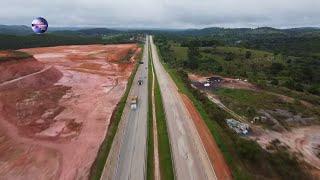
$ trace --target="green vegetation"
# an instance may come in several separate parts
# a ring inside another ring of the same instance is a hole
[[[147,179],[150,180],[154,179],[154,146],[153,135],[154,137],[153,130],[153,122],[152,99],[152,84],[153,78],[152,73],[151,56],[151,52],[149,47],[148,52],[149,50],[148,65],[148,137],[147,142],[148,146],[147,166]]]
[[[74,35],[70,36],[66,35],[42,34],[44,35],[28,35],[24,36],[4,35],[0,35],[0,49],[19,49],[23,48],[42,47],[50,46],[65,45],[76,45],[89,44],[93,44],[102,43],[102,41],[100,37],[83,36]]]
[[[4,54],[2,55],[0,51],[0,62],[6,61],[9,60],[20,60],[32,57],[33,56],[29,54],[21,51],[8,50],[3,52]]]
[[[309,179],[309,177],[301,166],[295,156],[289,154],[286,149],[278,149],[273,153],[268,152],[261,148],[256,142],[242,138],[237,135],[226,126],[225,119],[231,116],[216,105],[210,101],[208,99],[205,95],[194,89],[190,86],[190,82],[185,72],[180,70],[181,71],[169,67],[169,64],[163,63],[165,67],[175,82],[180,91],[188,96],[192,101],[210,130],[226,160],[230,168],[235,179],[258,179],[265,178],[270,179],[274,178],[285,179],[289,178],[294,179]],[[250,97],[238,97],[242,101],[246,101]],[[280,163],[282,167],[278,167]],[[290,171],[294,168],[294,172]]]
[[[288,89],[289,88],[281,87],[268,87],[267,90],[277,93],[285,95],[293,98],[299,100],[303,100],[317,106],[318,105],[320,105],[320,96],[315,95],[308,93],[300,92]]]
[[[234,89],[220,88],[214,92],[226,106],[235,111],[239,114],[250,118],[250,119],[257,115],[257,111],[261,109],[269,110],[278,109],[282,109],[286,110],[295,114],[301,113],[306,117],[317,117],[320,115],[320,111],[313,108],[305,108],[305,106],[300,103],[295,101],[289,102],[284,101],[276,95],[263,91],[255,92],[257,91],[238,89]]]
[[[184,69],[201,74],[212,74],[212,73],[225,76],[238,77],[247,79],[251,82],[257,84],[259,87],[264,88],[275,86],[276,87],[285,87],[294,90],[307,93],[311,93],[316,95],[320,95],[320,68],[319,57],[306,55],[302,56],[294,56],[283,53],[262,51],[254,49],[249,49],[242,47],[221,46],[222,43],[217,43],[214,45],[202,47],[197,45],[204,40],[195,38],[191,42],[190,38],[169,39],[168,37],[162,36],[156,36],[155,40],[161,52],[166,52],[163,56],[163,61],[176,68]],[[188,44],[188,48],[184,46]]]
[[[102,172],[110,150],[112,145],[113,140],[118,128],[123,111],[126,104],[126,102],[129,93],[136,73],[140,63],[136,63],[135,67],[129,79],[128,80],[127,86],[125,92],[120,101],[117,105],[111,117],[109,127],[106,136],[104,140],[100,146],[99,151],[95,160],[92,166],[91,167],[90,172],[89,179],[94,180],[99,180],[102,174]],[[140,55],[141,56],[137,59],[141,59],[142,52]]]
[[[139,34],[131,33],[124,33],[115,35],[109,34],[111,35],[83,35],[75,33],[70,34],[60,32],[62,33],[50,33],[38,35],[28,35],[22,36],[10,35],[6,35],[0,34],[0,49],[19,49],[23,48],[44,47],[52,46],[67,45],[77,45],[98,44],[109,44],[132,43],[137,43],[140,36]],[[133,37],[137,39],[129,39]]]
[[[156,77],[155,90],[155,103],[157,111],[156,110],[157,125],[158,135],[159,157],[160,169],[161,177],[164,179],[174,179],[173,167],[171,154],[170,145],[167,129],[166,120],[164,112],[162,100],[159,85]]]

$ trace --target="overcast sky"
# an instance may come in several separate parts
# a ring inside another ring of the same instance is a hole
[[[154,28],[199,28],[212,26],[233,27],[254,27],[269,26],[281,28],[292,27],[312,26],[316,27],[320,27],[320,0],[1,0],[0,23],[9,25],[18,24],[30,25],[34,17],[40,16],[46,18],[50,26],[87,26],[137,28],[137,27]]]

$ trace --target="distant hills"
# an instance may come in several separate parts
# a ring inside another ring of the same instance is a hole
[[[285,36],[289,36],[296,35],[294,36],[309,35],[320,35],[320,28],[306,27],[298,28],[282,29],[278,29],[270,27],[250,28],[230,28],[210,27],[212,28],[196,29],[184,30],[180,31],[180,34],[186,35],[205,36],[252,36],[265,34],[272,35]]]
[[[108,35],[121,33],[122,31],[112,29],[104,28],[89,28],[91,29],[87,29],[71,30],[63,30],[51,31],[51,33],[65,35],[85,35],[89,36],[104,35]]]
[[[27,26],[23,25],[9,25],[11,26],[5,25],[0,25],[0,34],[4,34],[17,35],[25,35],[32,34],[33,32],[31,28]]]
[[[129,30],[122,30],[106,28],[86,28],[64,27],[49,27],[48,33],[63,35],[85,35],[83,36],[92,35],[105,35],[116,34],[126,32],[133,32],[156,33],[163,32],[181,35],[204,36],[230,37],[239,37],[237,38],[246,37],[253,37],[262,35],[283,36],[320,36],[320,28],[311,27],[307,27],[286,29],[278,29],[270,27],[250,28],[228,28],[212,27],[200,29],[190,29],[174,30],[162,29],[153,30],[155,29],[145,30],[137,30],[133,29]],[[0,34],[15,35],[26,35],[33,34],[32,30],[30,27],[23,25],[0,25]]]
[[[83,28],[65,27],[49,27],[48,29],[48,33],[63,35],[105,35],[121,33],[122,31],[112,29],[104,28]],[[33,32],[31,28],[27,26],[23,25],[0,25],[0,34],[13,35],[28,35],[33,34]]]

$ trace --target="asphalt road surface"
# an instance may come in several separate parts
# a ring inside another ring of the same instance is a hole
[[[157,51],[151,36],[150,35],[152,53],[152,57],[162,96],[166,116],[167,120],[167,124],[173,160],[174,171],[177,179],[180,180],[200,180],[211,179],[209,180],[217,179],[214,171],[196,128],[180,96],[177,88],[175,84],[160,62]]]
[[[146,145],[147,141],[147,121],[148,99],[148,49],[149,43],[148,38],[144,47],[143,60],[144,64],[139,65],[138,69],[127,100],[126,106],[122,115],[120,123],[111,148],[101,179],[116,180],[141,180],[145,179],[146,171],[146,167],[147,149]],[[131,97],[137,95],[138,97],[138,105],[136,110],[130,109],[130,101]],[[142,85],[138,85],[139,78],[143,80]]]

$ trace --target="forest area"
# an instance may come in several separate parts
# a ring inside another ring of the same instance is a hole
[[[165,52],[163,56],[164,61],[175,67],[182,67],[200,73],[211,73],[240,78],[245,78],[254,83],[262,87],[275,86],[285,87],[294,90],[302,92],[307,92],[311,94],[320,95],[320,65],[319,56],[320,48],[314,47],[312,52],[308,46],[303,47],[296,47],[295,53],[290,53],[293,49],[294,44],[290,43],[293,40],[286,42],[281,38],[276,41],[271,41],[274,43],[269,43],[269,39],[261,40],[253,40],[248,44],[255,44],[255,46],[241,43],[235,45],[231,45],[215,38],[195,37],[192,36],[183,38],[179,37],[170,37],[164,35],[160,35],[155,38],[160,51]],[[303,44],[312,44],[312,46],[317,46],[317,39],[313,39],[313,43],[302,38],[299,42]],[[285,46],[286,43],[292,46]]]

